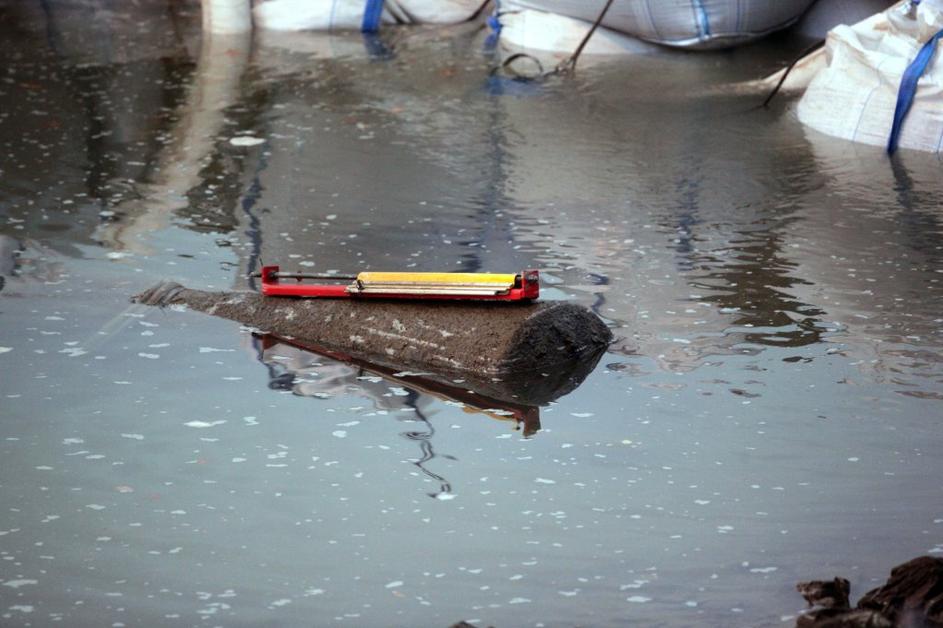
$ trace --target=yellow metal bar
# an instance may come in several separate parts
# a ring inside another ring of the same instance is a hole
[[[352,293],[386,293],[422,295],[426,294],[449,295],[484,296],[489,296],[507,293],[507,289],[497,287],[437,286],[412,285],[408,286],[387,284],[379,285],[364,285],[362,288],[355,284],[346,289]]]
[[[448,286],[477,287],[496,289],[508,289],[514,286],[516,274],[461,273],[411,272],[382,272],[366,271],[358,274],[357,280],[367,287],[371,287],[375,285],[394,286],[450,287]]]

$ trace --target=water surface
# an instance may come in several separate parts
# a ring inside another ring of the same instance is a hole
[[[94,3],[2,3],[0,254],[0,622],[4,625],[277,625],[446,626],[462,618],[493,626],[789,626],[804,603],[792,586],[801,579],[847,576],[855,598],[884,579],[892,566],[922,553],[943,554],[943,491],[940,480],[943,325],[940,162],[936,156],[905,152],[893,162],[878,151],[803,130],[788,98],[758,110],[760,98],[723,87],[765,75],[802,47],[782,38],[724,54],[661,53],[583,65],[575,77],[530,85],[488,76],[493,60],[472,28],[395,31],[374,43],[354,35],[301,34],[199,42],[197,9],[142,3],[132,15]],[[386,269],[501,271],[540,267],[547,297],[592,306],[619,338],[581,388],[539,410],[540,430],[371,370],[254,337],[238,324],[192,312],[130,306],[128,297],[167,277],[199,289],[247,289],[262,260],[308,271]]]

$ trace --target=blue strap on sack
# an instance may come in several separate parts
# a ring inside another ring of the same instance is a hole
[[[887,154],[892,155],[896,152],[903,123],[913,103],[919,79],[926,70],[933,56],[938,42],[943,36],[942,29],[926,42],[902,75],[891,131],[887,146]]]
[[[692,0],[692,9],[694,10],[697,23],[698,37],[699,41],[705,41],[711,38],[712,34],[711,30],[709,14],[703,0]]]
[[[366,0],[365,8],[361,28],[361,32],[366,33],[374,33],[378,31],[381,21],[384,4],[384,0]]]

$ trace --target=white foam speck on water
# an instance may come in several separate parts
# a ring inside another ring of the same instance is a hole
[[[652,600],[651,598],[643,596],[633,596],[626,598],[626,601],[633,603],[646,603]]]
[[[356,420],[337,424],[338,427],[350,427],[355,426],[360,424],[360,421]]]
[[[311,596],[321,595],[325,593],[325,589],[315,588],[304,590],[304,594],[306,597]]]
[[[38,580],[32,579],[16,579],[3,582],[3,586],[4,586],[16,589],[23,586],[30,585],[34,585],[38,584]]]
[[[758,573],[765,574],[774,572],[778,570],[778,567],[758,567],[756,568],[751,568],[750,571],[752,573]]]
[[[454,499],[457,497],[454,493],[439,493],[434,497],[438,500],[442,501],[446,501]]]
[[[536,484],[537,483],[544,484],[556,484],[556,481],[549,479],[543,478],[539,478],[539,477],[535,479]]]
[[[104,510],[106,507],[102,505],[96,504],[88,504],[87,503],[86,508],[97,511]]]
[[[241,457],[235,457],[230,460],[234,463],[239,463],[244,462],[248,459]]]
[[[258,145],[264,143],[265,140],[261,138],[250,136],[238,136],[230,139],[229,141],[231,145],[243,147],[249,147]]]
[[[141,434],[127,433],[123,433],[120,435],[124,438],[136,440],[143,440],[144,436]]]
[[[396,580],[398,581],[393,581],[386,584],[385,588],[389,589],[401,587],[403,586],[404,582],[402,581]]]
[[[285,606],[291,603],[291,599],[283,598],[273,601],[270,606],[279,607]]]
[[[347,436],[347,432],[344,430],[336,430],[332,432],[332,436],[339,438],[344,438]]]
[[[389,389],[394,396],[408,396],[408,391],[401,387],[390,387]]]
[[[594,416],[594,414],[590,412],[571,412],[570,415],[579,418],[586,418]]]
[[[140,352],[139,351],[138,356],[141,357],[148,359],[159,359],[161,355],[157,354]]]
[[[0,354],[1,354],[9,352],[13,350],[12,347],[8,347],[0,346]]]
[[[14,611],[18,611],[24,613],[29,613],[33,612],[34,608],[32,605],[14,605],[10,606],[8,610]]]
[[[199,347],[199,353],[227,352],[232,352],[236,349],[222,349],[210,347]]]
[[[226,420],[220,420],[208,422],[198,420],[194,420],[184,424],[185,426],[194,428],[203,429],[209,428],[226,423]]]
[[[531,600],[527,598],[519,597],[515,597],[508,601],[508,604],[520,604],[531,603]]]

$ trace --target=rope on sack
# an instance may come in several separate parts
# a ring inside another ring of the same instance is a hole
[[[919,80],[927,68],[932,59],[938,43],[943,37],[942,29],[926,42],[903,74],[898,92],[898,96],[895,109],[892,126],[886,150],[888,155],[893,155],[897,150],[903,123],[914,101]]]
[[[594,33],[600,25],[614,0],[608,0],[589,30],[585,35],[573,53],[550,71],[544,71],[543,66],[538,58],[526,53],[516,53],[510,56],[492,70],[491,75],[495,75],[498,71],[506,70],[513,75],[514,80],[540,80],[558,74],[566,74],[574,72],[578,58]],[[528,59],[536,63],[539,72],[534,75],[527,75],[519,73],[511,67],[514,62],[522,59]],[[495,30],[500,31],[500,23],[495,20],[498,26],[492,25]]]
[[[608,0],[590,29],[586,34],[572,55],[557,66],[554,71],[556,73],[565,73],[575,71],[577,61],[580,55],[592,36],[598,28],[612,4],[614,0]]]
[[[825,44],[825,40],[820,40],[806,48],[787,66],[783,74],[775,87],[771,91],[762,104],[761,108],[767,108],[771,102],[781,89],[789,75],[799,62],[803,60],[808,55],[817,50]]]

